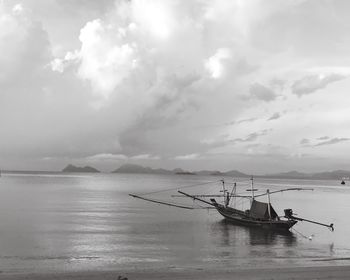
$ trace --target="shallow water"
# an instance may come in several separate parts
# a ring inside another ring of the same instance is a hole
[[[216,193],[220,188],[219,178],[184,175],[165,176],[160,175],[93,174],[1,174],[0,183],[0,270],[4,272],[36,272],[90,270],[169,269],[196,269],[283,266],[335,265],[350,264],[350,226],[347,215],[350,209],[350,186],[340,186],[338,181],[276,180],[256,179],[255,183],[259,190],[272,190],[294,186],[313,187],[314,191],[290,192],[272,195],[272,205],[281,216],[284,208],[292,208],[298,216],[335,224],[335,231],[331,232],[326,228],[302,222],[297,224],[291,234],[282,235],[269,233],[225,223],[221,216],[214,210],[186,210],[150,203],[129,197],[128,193],[143,193],[199,184],[210,181],[216,182],[195,187],[182,189],[190,193]],[[189,199],[170,197],[177,194],[175,190],[151,194],[149,197],[198,206]],[[245,194],[249,183],[246,179],[238,179],[238,191]],[[237,200],[235,204],[243,209],[250,203]],[[230,189],[233,178],[225,178]]]

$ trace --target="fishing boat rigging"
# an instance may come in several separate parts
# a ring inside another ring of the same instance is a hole
[[[279,216],[271,204],[271,195],[273,194],[291,191],[295,191],[314,190],[310,188],[293,187],[289,188],[271,191],[268,189],[263,193],[258,193],[258,190],[254,186],[253,176],[250,180],[250,189],[248,189],[251,195],[242,195],[237,192],[237,183],[234,183],[232,188],[230,191],[226,186],[224,180],[220,180],[222,187],[221,194],[191,194],[177,188],[178,194],[171,197],[186,197],[190,198],[195,202],[206,205],[206,207],[198,206],[197,207],[159,200],[151,198],[147,198],[143,195],[129,194],[130,196],[151,202],[180,208],[187,209],[204,209],[202,208],[216,209],[225,219],[231,223],[238,225],[253,227],[276,231],[287,231],[295,225],[298,221],[303,221],[327,227],[334,232],[334,228],[333,224],[327,224],[299,217],[294,214],[292,209],[284,209],[284,215]],[[231,202],[237,198],[250,200],[250,208],[245,210],[238,209],[235,205],[231,206]],[[267,197],[267,202],[258,201],[256,198],[263,197]],[[216,198],[221,198],[223,198],[223,203],[217,202]],[[183,187],[188,188],[196,186],[196,185]],[[163,191],[157,191],[150,194],[152,194]],[[175,190],[173,189],[168,189],[164,191]]]

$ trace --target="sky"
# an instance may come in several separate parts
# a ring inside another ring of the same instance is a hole
[[[20,170],[60,170],[69,163],[92,166],[107,172],[127,163],[172,169],[178,167],[190,170],[238,170],[251,174],[273,173],[294,170],[309,172],[342,169],[350,170],[350,55],[350,1],[344,0],[192,0],[73,0],[0,0],[0,168]]]

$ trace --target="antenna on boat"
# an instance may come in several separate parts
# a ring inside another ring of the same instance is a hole
[[[230,199],[230,195],[228,191],[229,190],[226,190],[225,186],[225,182],[223,178],[222,180],[220,180],[222,183],[223,191],[222,189],[224,201],[225,208],[226,207],[229,205]]]
[[[224,196],[225,196],[225,192],[226,192],[224,179],[223,179],[219,181],[223,182],[222,183],[222,186],[223,190],[222,191]]]

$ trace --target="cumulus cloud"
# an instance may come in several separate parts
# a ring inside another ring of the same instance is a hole
[[[57,58],[53,59],[50,63],[50,64],[52,71],[57,71],[55,72],[63,73],[67,67],[68,67],[72,64],[76,63],[76,61],[79,57],[79,53],[75,51],[74,53],[70,52],[66,53],[66,54],[63,59]]]
[[[88,23],[81,30],[79,39],[82,43],[80,54],[81,62],[78,73],[80,77],[91,81],[93,89],[107,98],[112,91],[112,90],[128,76],[130,72],[136,65],[135,53],[137,52],[135,45],[123,42],[126,30],[122,28],[112,28],[107,26],[99,20],[95,20]]]
[[[346,78],[346,76],[338,74],[328,74],[324,75],[320,74],[321,75],[313,75],[307,76],[301,79],[294,82],[292,86],[292,92],[297,95],[300,96],[312,93],[320,89],[324,88],[329,84]]]
[[[249,90],[252,97],[254,98],[268,102],[273,101],[276,97],[276,95],[273,90],[258,83],[253,83],[255,84],[252,84]]]

